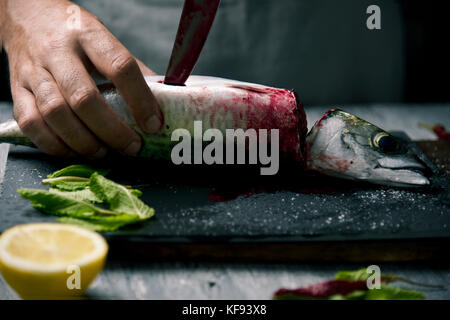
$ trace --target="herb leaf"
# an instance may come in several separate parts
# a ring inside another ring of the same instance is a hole
[[[92,192],[100,199],[108,203],[111,210],[121,213],[138,215],[140,218],[145,219],[152,217],[154,214],[154,209],[149,207],[143,202],[130,190],[125,187],[110,180],[97,173],[93,173],[91,177],[89,186]]]
[[[404,278],[393,275],[387,275],[381,276],[381,281],[380,288],[368,289],[366,282],[371,275],[364,269],[360,269],[353,271],[340,271],[336,274],[335,279],[311,285],[303,288],[291,289],[279,289],[274,295],[273,299],[315,299],[338,300],[415,300],[424,299],[424,294],[417,291],[386,285],[387,282],[396,281],[405,281]],[[419,284],[417,283],[406,279],[410,284]]]
[[[335,280],[340,280],[359,281],[365,281],[372,275],[368,273],[367,274],[367,269],[363,268],[358,270],[352,271],[346,271],[346,270],[338,272],[335,277]]]
[[[374,289],[366,291],[365,300],[419,300],[424,299],[424,294],[420,292],[414,290],[404,289],[399,287],[395,287],[386,285],[381,285],[380,289]]]
[[[373,289],[369,290],[363,281],[335,280],[330,280],[303,288],[295,289],[279,289],[274,295],[274,299],[279,300],[296,300],[313,299],[336,300],[419,300],[424,298],[424,294],[420,292],[381,284],[380,289]]]
[[[58,194],[62,196],[71,198],[75,200],[78,200],[88,202],[94,204],[100,204],[104,202],[96,196],[89,188],[90,187],[87,187],[81,190],[70,191],[66,191],[54,188],[50,188],[49,191],[51,193]]]
[[[95,172],[99,172],[99,174],[105,175],[110,171],[106,169],[96,169],[90,166],[86,165],[82,165],[76,164],[78,165],[72,165],[64,168],[46,176],[50,179],[64,176],[68,176],[81,177],[88,178]]]
[[[61,190],[70,191],[81,190],[85,188],[89,185],[89,179],[87,178],[77,177],[73,177],[69,176],[67,177],[63,177],[51,178],[42,180],[43,185],[44,184],[48,184],[55,188],[57,188]]]
[[[154,215],[154,209],[149,207],[138,198],[143,194],[140,190],[118,184],[100,175],[96,169],[85,165],[72,165],[48,175],[42,182],[51,186],[49,190],[35,189],[17,189],[18,193],[24,198],[30,200],[34,208],[46,213],[58,216],[57,221],[64,223],[75,224],[96,231],[113,231],[127,225],[137,223],[150,218]],[[107,173],[103,169],[101,173]]]
[[[24,198],[30,200],[32,203],[33,207],[45,213],[61,216],[81,217],[85,217],[96,214],[115,214],[115,212],[95,206],[85,201],[69,196],[61,192],[57,193],[39,189],[17,189],[18,193]]]
[[[103,217],[92,215],[94,216],[83,217],[82,219],[70,217],[62,217],[57,219],[58,222],[64,223],[73,224],[95,231],[103,232],[110,231],[114,231],[118,229],[127,225],[137,223],[143,221],[138,216],[132,215],[122,214],[122,215]]]

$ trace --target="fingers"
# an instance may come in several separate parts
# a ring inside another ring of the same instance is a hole
[[[62,96],[58,86],[51,74],[46,70],[42,68],[35,68],[34,73],[27,78],[27,84],[30,88],[35,98],[35,102],[40,114],[45,122],[58,137],[69,147],[81,155],[96,159],[104,157],[107,153],[107,149],[100,142],[86,127],[74,113],[67,104],[65,98]]]
[[[55,79],[61,93],[65,100],[76,115],[93,133],[108,145],[114,149],[125,154],[134,156],[140,151],[141,145],[141,140],[138,134],[122,121],[119,117],[106,102],[101,94],[79,58],[75,56],[70,56],[60,60],[56,57],[49,62],[49,70]]]
[[[160,129],[163,119],[157,101],[146,83],[136,60],[128,51],[107,29],[102,26],[96,26],[91,30],[84,33],[80,36],[79,41],[81,46],[95,67],[105,76],[113,82],[120,92],[129,106],[134,117],[139,126],[143,131],[151,134],[156,132]]]
[[[14,112],[14,116],[22,132],[40,149],[44,152],[54,156],[65,157],[73,155],[72,151],[55,135],[45,122],[40,113],[35,103],[35,98],[30,91],[22,87],[13,88]]]

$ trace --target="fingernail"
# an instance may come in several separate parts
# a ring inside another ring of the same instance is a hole
[[[132,141],[124,151],[124,153],[131,156],[135,156],[140,151],[141,147],[141,143],[138,141]]]
[[[154,115],[148,119],[145,124],[145,128],[148,133],[155,133],[160,129],[161,125],[161,121],[158,117],[157,115]]]
[[[107,153],[107,149],[104,147],[100,147],[98,150],[92,157],[96,159],[104,158],[105,157]]]

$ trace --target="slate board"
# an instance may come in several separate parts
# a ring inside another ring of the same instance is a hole
[[[439,178],[432,188],[418,189],[403,189],[372,186],[304,173],[291,164],[282,164],[278,177],[262,177],[258,175],[258,168],[227,167],[209,168],[194,166],[181,168],[162,163],[113,157],[108,160],[108,166],[113,168],[109,177],[119,182],[132,185],[144,191],[143,200],[156,210],[155,218],[141,226],[105,234],[115,252],[119,255],[155,258],[207,258],[281,260],[369,260],[374,258],[384,260],[403,260],[435,258],[447,254],[450,237],[450,220],[448,190],[448,179]],[[16,224],[46,221],[54,221],[54,217],[45,215],[33,209],[28,201],[22,199],[16,192],[16,188],[47,188],[40,183],[47,174],[68,165],[29,148],[11,146],[8,158],[0,202],[0,232]],[[417,250],[411,254],[411,245]],[[217,202],[218,197],[223,201]]]

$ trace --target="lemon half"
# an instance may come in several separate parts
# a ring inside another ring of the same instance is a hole
[[[104,265],[108,249],[107,241],[99,234],[73,225],[65,225],[53,223],[36,223],[16,226],[5,231],[0,237],[0,270],[5,280],[23,299],[60,299],[74,297],[83,295],[89,285],[102,269]]]

